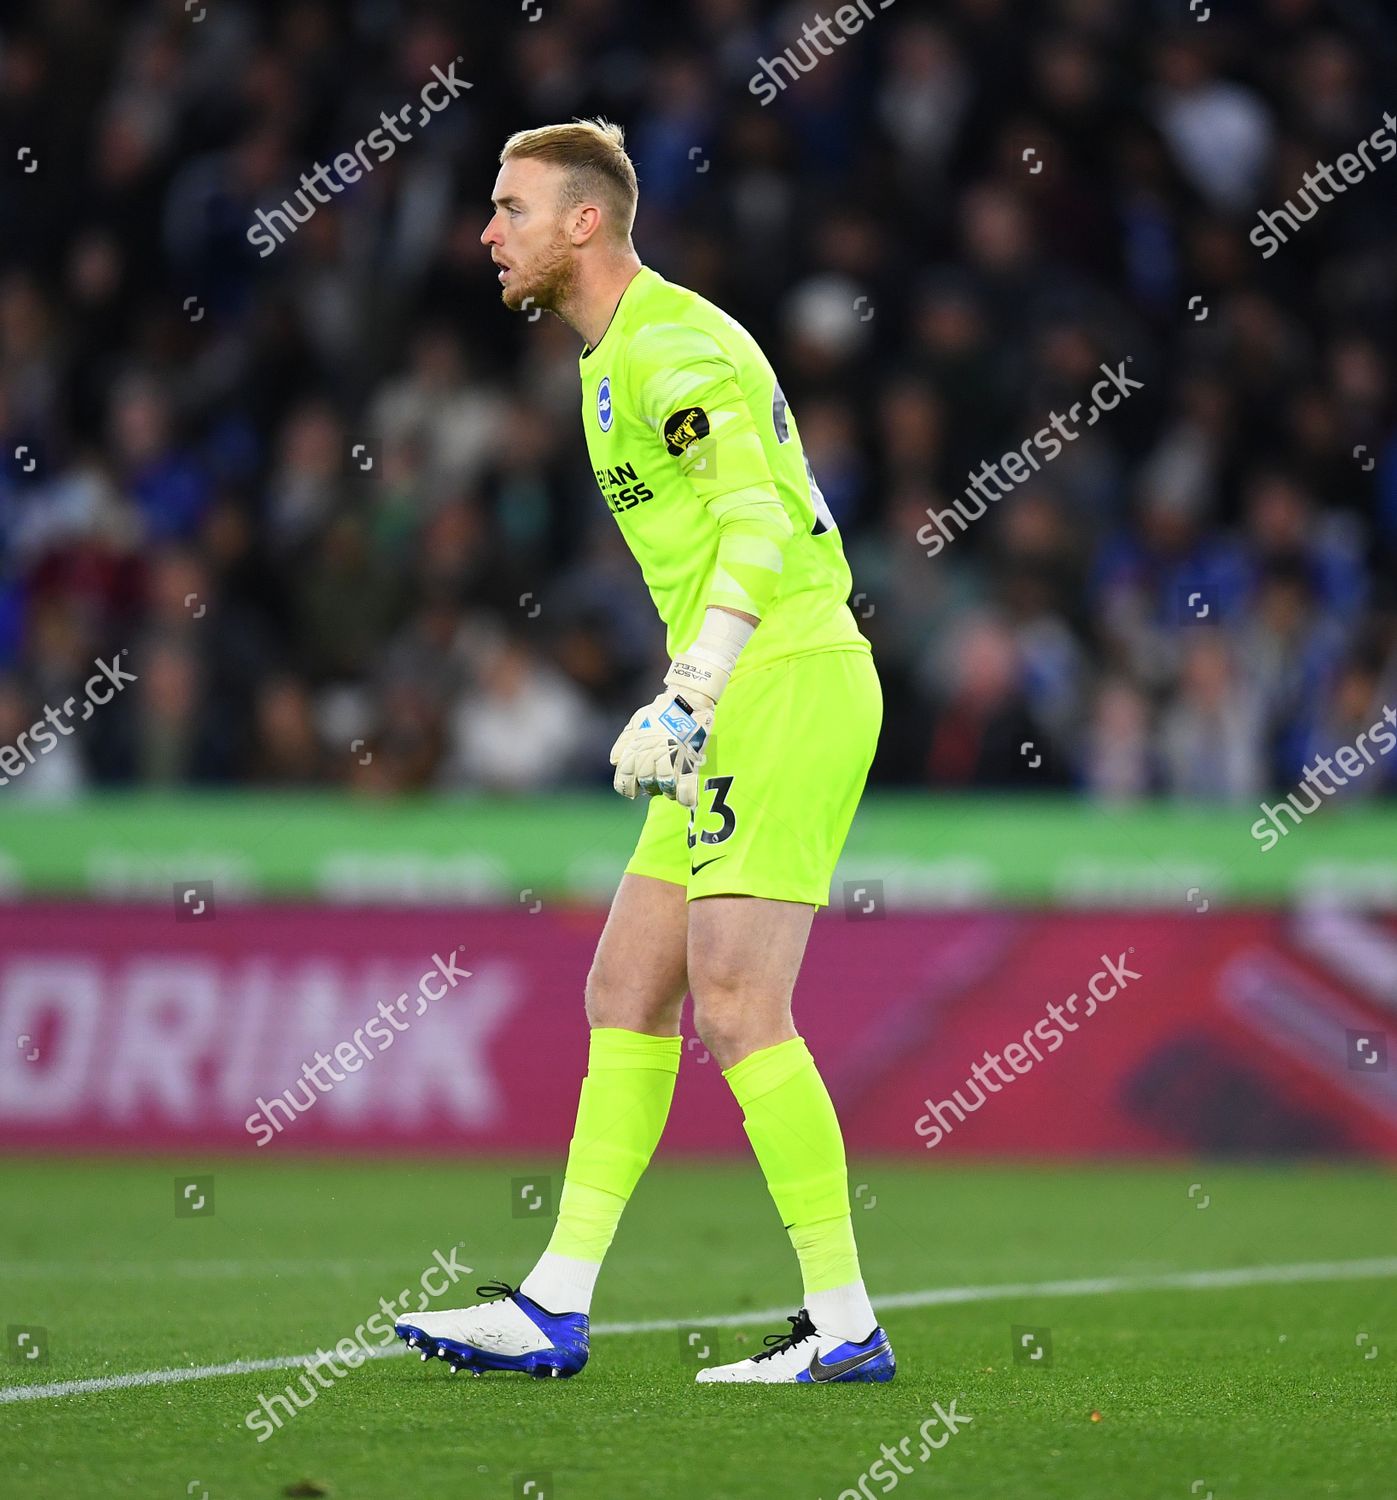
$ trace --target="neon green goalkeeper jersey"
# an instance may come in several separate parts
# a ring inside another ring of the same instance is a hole
[[[869,650],[846,604],[852,581],[838,532],[806,458],[796,424],[767,358],[747,331],[707,300],[643,267],[623,293],[611,323],[597,345],[584,350],[580,360],[584,429],[598,485],[643,573],[675,656],[693,645],[710,604],[756,615],[760,622],[738,659],[741,674],[791,655],[831,649]]]

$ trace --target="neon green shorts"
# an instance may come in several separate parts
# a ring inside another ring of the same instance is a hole
[[[732,680],[716,708],[694,812],[663,796],[652,797],[642,833],[625,871],[686,886],[688,899],[717,894],[742,894],[822,906],[828,904],[831,879],[861,795],[876,746],[882,717],[882,694],[870,652],[831,649],[783,659]]]

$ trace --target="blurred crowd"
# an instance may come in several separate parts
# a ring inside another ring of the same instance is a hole
[[[888,706],[874,785],[951,789],[1073,787],[1094,798],[1252,799],[1295,783],[1310,756],[1348,742],[1397,699],[1397,162],[1319,210],[1268,260],[1248,238],[1258,216],[1380,127],[1397,71],[1397,14],[1365,0],[1213,0],[1205,23],[1176,0],[898,0],[762,107],[748,82],[818,11],[737,1],[548,0],[480,8],[386,0],[43,1],[0,22],[0,745],[7,745],[116,651],[139,680],[7,787],[4,795],[66,796],[105,786],[353,784],[387,791],[606,785],[606,747],[664,670],[662,629],[592,477],[580,431],[575,336],[555,320],[506,313],[480,240],[502,140],[514,129],[601,112],[625,124],[642,186],[636,244],[645,263],[710,297],[754,331],[775,365],[852,564],[855,614],[873,644]],[[255,213],[292,195],[303,172],[348,150],[454,59],[471,89],[263,259],[246,237]],[[1017,449],[1121,360],[1144,385],[930,559],[917,534],[985,461]],[[1379,766],[1358,792],[1391,790],[1394,767]]]

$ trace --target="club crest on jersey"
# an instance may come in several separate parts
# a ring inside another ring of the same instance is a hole
[[[599,385],[597,395],[597,413],[599,425],[602,432],[607,432],[611,429],[614,417],[610,376],[604,376]]]
[[[710,433],[710,420],[703,408],[694,406],[681,409],[675,412],[665,421],[663,432],[668,452],[673,455],[679,456],[696,441]]]

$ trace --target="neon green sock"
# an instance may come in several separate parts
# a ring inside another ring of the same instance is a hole
[[[798,1037],[751,1054],[723,1073],[744,1113],[744,1126],[800,1262],[807,1294],[861,1282],[850,1217],[846,1162],[841,1130],[831,1100],[804,1040]]]
[[[803,1281],[807,1295],[844,1287],[860,1279],[859,1261],[853,1233],[851,1214],[847,1213],[809,1225],[790,1228],[789,1235],[801,1266]]]
[[[682,1048],[681,1036],[661,1037],[615,1028],[594,1028],[591,1033],[587,1074],[583,1080],[556,1223],[547,1252],[598,1265],[604,1259],[625,1206],[658,1144],[671,1104]]]

